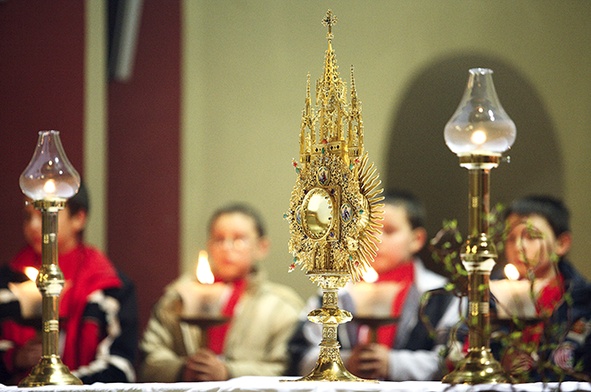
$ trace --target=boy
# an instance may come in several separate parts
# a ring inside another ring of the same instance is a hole
[[[399,317],[399,321],[393,326],[380,327],[377,331],[378,342],[368,343],[360,339],[359,329],[355,323],[354,300],[346,289],[339,294],[340,307],[351,312],[354,316],[353,321],[339,326],[339,338],[342,349],[341,354],[347,370],[359,377],[394,381],[413,380],[431,380],[441,377],[441,360],[438,352],[441,347],[433,339],[419,317],[420,300],[423,293],[430,290],[440,288],[446,283],[445,278],[426,269],[417,255],[426,243],[427,235],[424,226],[425,213],[422,204],[415,196],[407,192],[397,192],[386,195],[381,242],[372,266],[379,276],[376,284],[396,282],[401,289],[392,302],[392,316]],[[317,346],[321,339],[319,326],[306,320],[307,311],[302,317],[297,330],[290,342],[290,352],[292,356],[292,374],[304,375],[313,368],[319,351]],[[443,331],[459,320],[458,303],[453,301],[451,296],[433,296],[424,311],[431,324],[437,326],[438,331]],[[312,297],[308,304],[308,311],[320,307],[318,297]]]
[[[105,255],[98,250],[84,243],[82,237],[89,211],[89,201],[86,189],[82,184],[79,192],[66,202],[66,207],[58,213],[58,242],[59,264],[65,279],[65,284],[60,297],[60,333],[63,343],[60,347],[60,357],[69,370],[86,384],[97,382],[135,382],[134,364],[137,347],[137,308],[135,290],[131,282],[116,269]],[[8,282],[22,282],[28,279],[23,273],[27,267],[41,268],[41,213],[33,207],[31,203],[25,203],[23,231],[27,245],[2,271],[0,303],[2,308],[11,312],[1,311],[3,317],[0,323],[0,383],[7,385],[18,384],[42,358],[42,344],[37,329],[23,323],[20,305],[16,297],[8,292]]]
[[[583,345],[590,346],[591,322],[591,285],[572,265],[566,258],[572,243],[568,208],[559,200],[550,196],[532,195],[515,200],[506,211],[505,218],[507,233],[505,248],[507,262],[514,265],[518,270],[522,279],[528,278],[533,280],[535,292],[536,309],[540,318],[548,321],[523,328],[521,340],[530,346],[528,350],[510,349],[505,351],[502,362],[508,372],[514,376],[527,374],[530,382],[540,378],[558,378],[550,369],[539,369],[542,374],[538,374],[534,366],[534,357],[546,356],[546,363],[558,366],[566,376],[573,376],[582,369],[575,369],[575,365],[579,362],[583,365],[582,374],[591,374],[591,362]],[[538,350],[544,339],[547,348]]]
[[[277,376],[284,372],[288,361],[287,343],[303,304],[301,298],[291,289],[268,281],[258,267],[258,261],[264,258],[268,252],[269,244],[261,218],[251,207],[241,204],[233,204],[217,210],[210,219],[207,246],[215,281],[227,284],[232,293],[224,299],[220,299],[224,315],[230,317],[229,323],[220,327],[210,328],[208,347],[198,347],[202,332],[196,325],[190,325],[179,320],[182,312],[182,298],[180,292],[188,280],[180,279],[170,285],[163,296],[155,306],[140,345],[144,356],[140,371],[142,381],[157,382],[198,381],[218,381],[246,375]]]

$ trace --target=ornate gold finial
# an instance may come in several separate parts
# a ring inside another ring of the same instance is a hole
[[[364,130],[361,112],[362,108],[361,105],[361,101],[358,100],[354,76],[354,68],[351,64],[351,101],[350,108],[349,129],[351,130],[349,133],[348,147],[350,152],[350,156],[357,158],[363,154],[363,138]]]
[[[338,21],[330,9],[327,12],[326,16],[322,19],[322,24],[326,27],[328,28],[327,37],[329,40],[333,38],[332,30],[332,26],[334,26],[337,22]]]
[[[314,109],[311,104],[310,79],[310,75],[308,72],[307,79],[307,84],[306,93],[305,106],[302,112],[302,117],[300,133],[300,162],[304,163],[309,162],[311,150],[311,135],[315,126],[315,122]]]

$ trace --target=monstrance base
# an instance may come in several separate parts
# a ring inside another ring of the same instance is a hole
[[[292,381],[325,381],[332,382],[337,381],[360,382],[377,382],[377,380],[365,379],[355,376],[346,369],[339,355],[337,360],[327,360],[323,358],[319,358],[314,369],[307,375],[299,379]]]
[[[366,382],[377,382],[377,380],[370,380],[357,377],[348,371],[342,361],[340,354],[340,345],[337,338],[338,326],[351,320],[352,316],[350,312],[343,310],[338,307],[338,289],[344,287],[346,283],[350,280],[350,275],[343,272],[335,271],[318,274],[309,274],[312,281],[316,283],[321,287],[323,292],[322,301],[322,308],[311,311],[308,315],[308,319],[312,322],[322,325],[322,334],[323,338],[320,344],[320,352],[314,369],[307,375],[295,381],[343,381]]]

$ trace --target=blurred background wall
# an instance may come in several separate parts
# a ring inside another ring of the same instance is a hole
[[[591,132],[591,79],[586,76],[591,68],[591,2],[584,0],[493,0],[278,1],[274,0],[153,0],[136,3],[136,29],[129,14],[126,21],[132,32],[129,75],[116,78],[109,70],[109,50],[116,35],[108,36],[119,5],[133,6],[135,1],[5,0],[0,3],[0,129],[3,149],[0,176],[0,259],[6,263],[22,244],[19,176],[31,157],[39,129],[59,129],[69,158],[89,184],[93,204],[87,240],[108,252],[115,264],[134,279],[140,293],[142,325],[164,286],[180,273],[194,270],[198,251],[205,247],[205,221],[216,207],[233,200],[247,201],[261,209],[269,227],[273,250],[264,264],[272,279],[295,287],[304,298],[316,290],[301,271],[287,272],[292,257],[287,253],[288,225],[282,218],[296,177],[291,162],[299,152],[298,135],[308,72],[313,81],[321,76],[327,39],[321,20],[329,7],[338,18],[333,43],[342,78],[349,84],[349,67],[354,65],[357,91],[363,105],[366,149],[377,166],[385,188],[408,188],[424,199],[428,209],[430,235],[434,235],[444,218],[457,218],[463,231],[467,225],[467,172],[443,143],[443,127],[458,105],[471,67],[491,67],[500,101],[517,126],[517,141],[509,154],[512,162],[493,170],[491,203],[506,202],[525,193],[542,192],[564,198],[571,208],[574,237],[572,261],[591,278],[587,256],[591,251],[591,211],[588,207],[591,188]]]

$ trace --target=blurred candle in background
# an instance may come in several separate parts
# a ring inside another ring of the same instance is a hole
[[[40,318],[42,310],[42,296],[36,284],[36,279],[39,271],[33,267],[26,267],[24,273],[30,279],[19,283],[13,282],[9,282],[8,285],[9,290],[15,295],[19,302],[22,316],[24,319]]]
[[[199,254],[195,272],[195,278],[179,283],[177,289],[182,299],[183,305],[182,313],[183,317],[214,317],[221,316],[221,309],[230,292],[229,286],[222,282],[216,282],[209,263],[207,252],[202,249]]]

